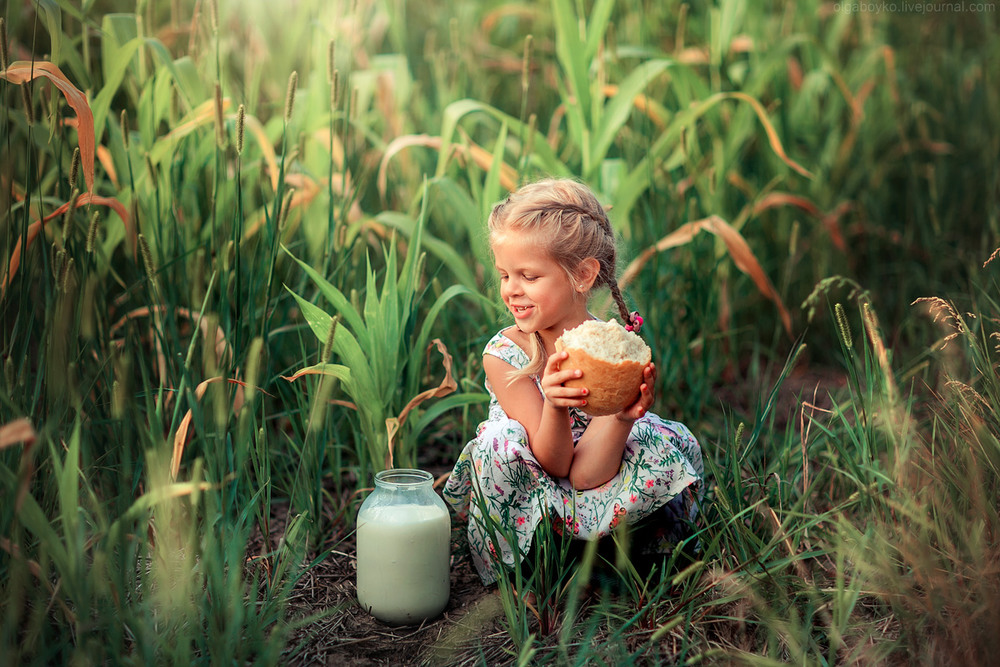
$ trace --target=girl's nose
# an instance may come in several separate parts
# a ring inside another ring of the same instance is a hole
[[[516,279],[511,277],[502,283],[501,293],[505,296],[510,296],[519,294],[521,291],[520,283]]]

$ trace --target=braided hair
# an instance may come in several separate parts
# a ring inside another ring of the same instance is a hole
[[[522,187],[494,206],[488,220],[488,234],[491,242],[500,235],[513,231],[531,235],[566,272],[570,279],[575,281],[574,273],[585,259],[594,258],[600,265],[593,287],[607,286],[625,324],[630,321],[630,314],[617,281],[617,254],[616,237],[605,210],[594,194],[586,185],[571,179],[543,179]],[[529,364],[513,378],[541,374],[546,361],[546,355],[538,332],[530,337]]]

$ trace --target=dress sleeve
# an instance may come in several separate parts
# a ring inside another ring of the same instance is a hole
[[[483,351],[483,356],[487,355],[496,357],[509,364],[514,368],[519,370],[527,365],[529,361],[529,357],[525,351],[506,336],[501,331],[494,335],[486,345]]]

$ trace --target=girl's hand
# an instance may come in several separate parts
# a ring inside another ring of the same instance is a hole
[[[656,376],[656,370],[655,366],[651,361],[643,370],[643,382],[640,387],[640,394],[636,402],[616,415],[617,418],[622,421],[634,421],[642,417],[651,408],[655,398],[655,393],[654,389]]]
[[[568,358],[568,352],[562,351],[549,356],[541,380],[541,387],[545,401],[558,408],[580,407],[586,404],[586,397],[589,392],[586,388],[568,388],[563,385],[569,380],[582,377],[582,371],[578,369],[559,369],[560,364]]]

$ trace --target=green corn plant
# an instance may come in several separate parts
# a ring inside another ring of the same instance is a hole
[[[402,267],[398,269],[395,243],[388,250],[381,289],[369,260],[363,305],[359,311],[347,296],[307,264],[296,258],[299,265],[334,310],[341,324],[332,332],[332,315],[292,291],[305,320],[320,342],[330,341],[330,349],[343,363],[321,363],[301,369],[289,380],[313,373],[336,378],[353,402],[360,425],[362,442],[355,443],[358,462],[364,475],[397,465],[405,467],[417,465],[415,418],[408,419],[410,412],[432,396],[443,397],[455,391],[450,355],[440,341],[432,341],[431,337],[437,318],[452,300],[462,296],[475,300],[483,298],[463,286],[455,285],[443,291],[423,313],[418,308],[425,294],[421,284],[423,260],[422,231],[426,211],[422,209]],[[437,388],[419,391],[428,369],[423,360],[434,348],[442,355],[445,378]],[[482,393],[461,393],[449,398],[448,408],[483,401]]]

